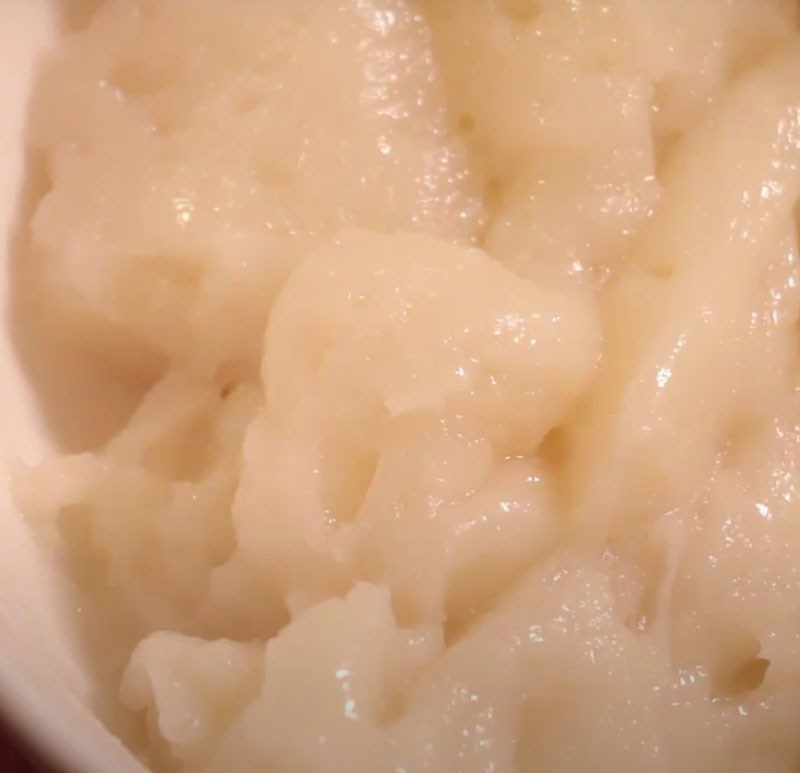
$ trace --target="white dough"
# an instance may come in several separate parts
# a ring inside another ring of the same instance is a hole
[[[83,611],[75,620],[97,667],[100,716],[155,770],[224,773],[620,773],[791,773],[800,747],[800,276],[797,241],[800,188],[800,44],[795,0],[106,0],[86,24],[58,44],[33,98],[30,142],[50,181],[31,220],[31,277],[79,335],[153,385],[125,428],[101,450],[47,460],[17,478],[17,498],[42,541],[59,557]]]

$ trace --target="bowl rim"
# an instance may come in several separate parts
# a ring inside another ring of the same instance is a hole
[[[121,754],[115,755],[113,749],[87,742],[84,733],[71,722],[58,701],[48,698],[43,687],[37,684],[25,667],[21,666],[0,649],[0,712],[12,732],[19,737],[23,744],[24,753],[33,763],[40,762],[47,765],[55,773],[133,773],[144,773],[145,768],[134,764],[132,755],[129,765]],[[108,732],[108,745],[119,745],[119,752],[126,751],[121,742]]]

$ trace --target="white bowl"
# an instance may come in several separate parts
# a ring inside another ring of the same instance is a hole
[[[9,467],[14,458],[34,462],[49,450],[48,435],[34,393],[27,380],[14,346],[10,313],[10,261],[22,259],[9,244],[16,227],[25,177],[24,137],[27,101],[33,81],[37,61],[58,30],[57,10],[50,0],[5,0],[0,7],[0,149],[0,225],[4,233],[4,270],[2,283],[3,320],[0,338],[0,377],[3,399],[0,408],[0,609],[0,710],[38,753],[65,771],[86,773],[143,771],[141,766],[92,714],[89,705],[92,684],[70,624],[76,613],[65,603],[54,568],[47,565],[31,540],[27,527],[13,506],[9,493]]]

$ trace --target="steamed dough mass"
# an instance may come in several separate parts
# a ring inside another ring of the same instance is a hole
[[[798,201],[800,194],[800,44],[795,0],[109,0],[54,52],[32,102],[31,143],[51,179],[30,223],[32,271],[94,351],[155,382],[125,428],[101,450],[48,460],[18,480],[18,498],[43,540],[64,562],[95,635],[87,640],[100,673],[97,711],[154,769],[242,773],[483,773],[572,771],[793,772],[800,763],[800,423]]]

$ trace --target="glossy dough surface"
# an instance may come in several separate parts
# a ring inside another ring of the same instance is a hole
[[[30,142],[50,181],[29,222],[33,280],[95,351],[151,386],[125,427],[103,447],[47,460],[17,478],[17,500],[74,585],[87,650],[98,666],[97,712],[156,770],[304,773],[576,771],[791,772],[800,764],[800,424],[798,202],[800,195],[800,44],[794,0],[111,0],[54,50],[32,101]]]

